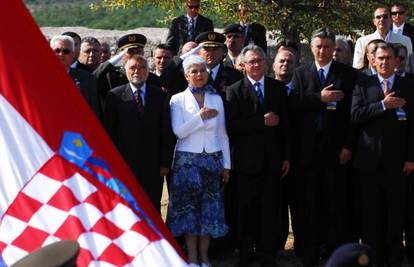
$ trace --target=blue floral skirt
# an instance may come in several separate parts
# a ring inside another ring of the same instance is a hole
[[[196,153],[176,151],[172,170],[172,174],[169,195],[169,202],[167,218],[167,224],[174,236],[179,236],[185,234],[192,234],[201,236],[210,235],[214,238],[223,236],[227,233],[228,228],[225,222],[223,200],[223,193],[220,184],[221,176],[223,169],[223,158],[221,152],[209,153]]]

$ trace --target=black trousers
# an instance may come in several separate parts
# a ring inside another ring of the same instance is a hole
[[[414,174],[412,174],[406,177],[407,198],[406,199],[405,222],[404,227],[405,238],[406,256],[410,262],[414,262]]]
[[[291,167],[289,173],[281,182],[281,195],[282,197],[280,211],[280,233],[278,236],[278,249],[283,250],[285,246],[288,236],[289,232],[289,211],[291,218],[292,228],[294,239],[294,248],[296,256],[303,257],[303,223],[298,217],[299,210],[298,209],[298,202],[301,197],[298,193],[296,189],[298,186],[299,178],[296,172],[295,168],[291,163]]]
[[[340,245],[350,241],[350,218],[351,202],[349,199],[349,180],[347,174],[346,167],[338,165],[330,166],[301,166],[298,170],[299,179],[303,182],[297,184],[297,195],[300,196],[298,200],[298,218],[303,224],[304,252],[304,266],[317,266],[320,255],[320,246],[323,244],[327,247],[328,253],[331,252]]]
[[[360,171],[360,178],[362,206],[361,212],[362,214],[362,241],[371,247],[374,251],[374,258],[377,265],[381,266],[387,263],[391,266],[400,266],[402,261],[401,250],[406,194],[406,181],[402,174],[402,170],[391,170],[381,167],[373,171]]]
[[[239,239],[240,257],[240,261],[245,261],[255,251],[260,261],[265,264],[274,262],[277,248],[277,236],[279,232],[280,197],[280,179],[277,174],[263,173],[255,175],[251,175],[242,173],[237,173],[236,189],[238,202],[237,217],[237,235]]]

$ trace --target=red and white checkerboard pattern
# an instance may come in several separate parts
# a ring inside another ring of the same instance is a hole
[[[146,253],[154,254],[154,249],[151,245],[161,246],[170,245],[165,241],[160,243],[160,237],[143,221],[135,213],[118,195],[99,183],[94,185],[72,167],[69,173],[66,165],[64,170],[61,164],[72,165],[57,157],[50,161],[38,172],[22,190],[2,218],[0,226],[0,251],[5,262],[9,265],[31,252],[39,248],[59,240],[76,239],[82,248],[78,258],[78,266],[147,266],[143,257]],[[167,258],[165,264],[155,266],[171,266]],[[166,253],[170,250],[175,253],[172,248],[168,248]]]

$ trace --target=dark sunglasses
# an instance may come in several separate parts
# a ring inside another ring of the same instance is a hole
[[[186,6],[190,9],[199,9],[200,7],[200,5],[188,5]]]
[[[57,54],[61,54],[59,53],[62,52],[62,54],[67,55],[71,53],[71,50],[67,49],[63,49],[57,48],[53,50],[55,51],[54,52]]]
[[[379,20],[379,19],[383,18],[381,19],[388,19],[389,18],[388,15],[379,15],[374,17]]]
[[[405,13],[405,11],[395,11],[390,13],[392,14],[390,15],[396,16],[397,14],[400,15],[404,15]]]

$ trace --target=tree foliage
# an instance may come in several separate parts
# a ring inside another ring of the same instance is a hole
[[[237,12],[238,6],[241,2],[249,12],[250,16],[250,20],[261,23],[273,32],[273,37],[285,36],[298,41],[298,38],[309,40],[312,32],[316,29],[323,26],[329,27],[337,33],[350,36],[354,39],[363,32],[370,32],[373,30],[372,15],[375,7],[390,5],[393,1],[386,0],[382,1],[368,0],[363,1],[357,0],[242,0],[228,0],[224,1],[220,0],[206,0],[202,2],[202,12],[208,16],[216,16],[220,18],[224,24],[229,23],[233,23],[238,21]],[[161,0],[102,0],[93,5],[93,9],[105,8],[114,10],[120,8],[139,8],[146,4],[156,5],[166,10],[166,20],[172,19],[174,12],[178,7],[184,10],[185,1]],[[405,1],[410,8],[414,7],[413,1]]]

